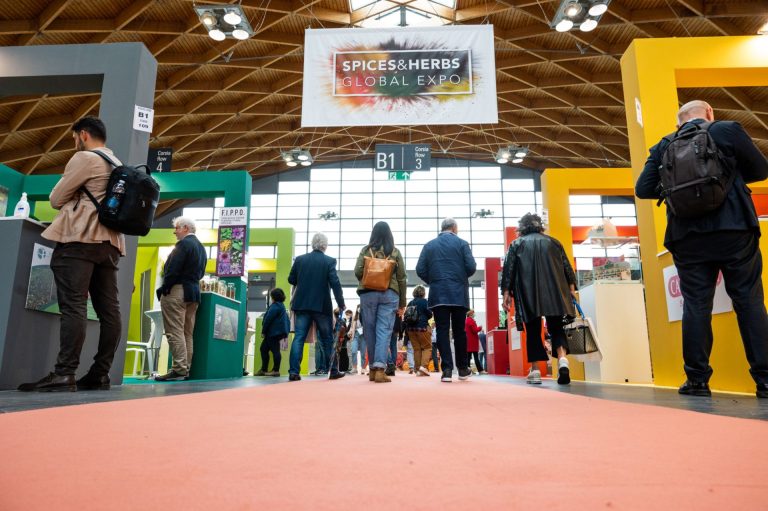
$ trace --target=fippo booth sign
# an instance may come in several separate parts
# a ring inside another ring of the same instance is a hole
[[[493,27],[489,25],[468,25],[424,28],[372,29],[308,29],[305,34],[304,76],[302,114],[302,127],[498,123],[496,90]]]

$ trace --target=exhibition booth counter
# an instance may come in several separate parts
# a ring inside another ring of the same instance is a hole
[[[243,335],[239,335],[239,311],[241,302],[214,292],[202,292],[193,335],[193,361],[190,379],[207,379],[241,377],[243,373]]]

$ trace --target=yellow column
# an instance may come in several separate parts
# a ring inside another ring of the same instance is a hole
[[[633,179],[638,177],[648,156],[648,149],[663,136],[675,130],[678,103],[677,88],[689,87],[768,86],[768,38],[758,36],[664,39],[639,39],[634,41],[621,59],[621,63]],[[667,314],[662,269],[672,264],[671,257],[664,249],[663,242],[666,220],[664,208],[655,208],[655,201],[639,200],[637,207],[650,341],[655,385],[678,386],[685,378],[683,370],[680,322],[669,323]],[[734,313],[713,316],[714,347],[711,359],[714,374],[710,383],[713,389],[754,392],[754,384],[750,377]],[[765,185],[753,187],[756,191],[766,190]]]

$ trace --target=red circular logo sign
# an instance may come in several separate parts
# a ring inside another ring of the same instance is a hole
[[[674,298],[680,297],[682,294],[680,288],[680,280],[678,275],[673,275],[670,279],[668,283],[668,290],[670,295]]]

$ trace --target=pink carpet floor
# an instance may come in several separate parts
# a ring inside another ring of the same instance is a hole
[[[438,379],[398,375],[391,384],[372,384],[360,375],[338,381],[314,380],[252,388],[58,408],[0,415],[0,510],[168,510],[441,510],[673,510],[768,509],[768,423],[573,396],[548,390],[472,379],[468,382],[439,383]]]

